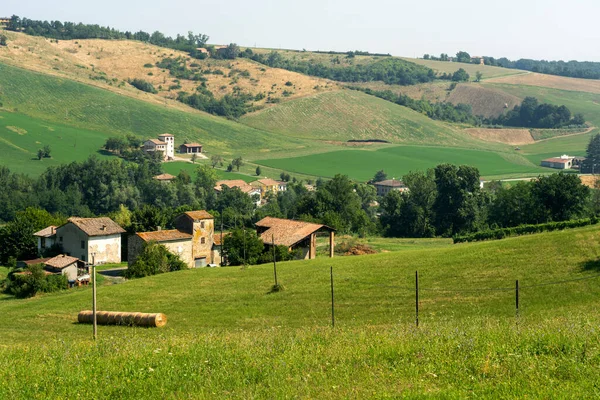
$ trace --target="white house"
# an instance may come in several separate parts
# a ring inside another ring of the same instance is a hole
[[[37,238],[37,244],[38,254],[42,254],[45,250],[51,247],[55,244],[56,240],[56,228],[58,227],[52,225],[45,228],[33,234]]]
[[[167,133],[160,135],[159,134],[158,139],[150,139],[144,142],[144,151],[149,152],[161,152],[163,155],[163,160],[170,160],[174,159],[174,136],[170,134]]]
[[[76,257],[85,262],[106,263],[121,263],[121,234],[126,231],[108,217],[94,218],[81,218],[71,217],[66,224],[56,228],[56,242],[62,246],[64,253]],[[95,255],[92,261],[92,254]]]

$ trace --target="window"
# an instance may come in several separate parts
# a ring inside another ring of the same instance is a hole
[[[84,249],[85,247],[85,241],[82,240],[81,243],[81,249]]]
[[[63,238],[61,235],[59,238],[60,243],[61,242],[63,242]]]
[[[201,228],[204,229],[205,227],[205,222],[203,221],[201,221]]]
[[[46,238],[42,237],[41,240],[41,248],[45,248],[46,246]]]
[[[201,240],[201,244],[205,244],[205,237],[202,237]]]

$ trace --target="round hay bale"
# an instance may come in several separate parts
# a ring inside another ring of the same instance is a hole
[[[123,325],[149,327],[161,327],[166,325],[167,321],[166,315],[162,313],[150,313],[128,312],[97,311],[96,316],[97,324],[102,325]],[[79,312],[78,317],[78,323],[93,323],[93,312],[89,310]]]

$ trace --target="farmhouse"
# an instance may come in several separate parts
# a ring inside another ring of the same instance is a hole
[[[250,183],[250,185],[259,189],[263,197],[269,192],[276,193],[280,190],[280,182],[274,180],[269,178],[261,179]]]
[[[550,168],[559,169],[570,169],[573,165],[573,161],[574,157],[570,157],[567,155],[562,155],[561,157],[557,157],[545,159],[541,161],[541,166]]]
[[[405,184],[401,181],[395,180],[396,179],[392,179],[373,183],[377,192],[377,196],[384,196],[391,191],[398,191],[403,192],[408,190]]]
[[[179,152],[182,154],[202,153],[202,145],[197,143],[185,143],[187,144],[182,144],[179,148]]]
[[[149,152],[161,152],[163,155],[163,160],[170,160],[174,159],[174,136],[170,134],[166,133],[165,134],[159,135],[157,139],[150,139],[145,142],[143,147],[144,151]]]
[[[282,245],[287,247],[289,251],[300,250],[300,259],[314,259],[316,256],[316,237],[317,233],[325,232],[329,233],[330,257],[333,257],[335,244],[334,239],[335,230],[325,225],[270,217],[266,217],[256,223],[257,233],[260,237],[265,245],[269,246],[274,245],[278,246]]]
[[[141,232],[131,236],[128,241],[128,264],[132,265],[138,257],[142,250],[145,243],[153,242],[157,242],[165,245],[170,252],[177,255],[191,268],[202,267],[214,262],[213,246],[214,242],[214,217],[205,211],[191,211],[179,215],[175,220],[175,230],[160,230],[153,232]]]
[[[242,192],[247,194],[252,198],[255,194],[258,198],[255,204],[259,205],[262,197],[260,188],[253,186],[249,185],[249,184],[242,180],[221,180],[217,181],[215,187],[214,186],[215,191],[220,192],[222,191],[222,186],[225,186],[229,188],[235,188],[233,187],[239,188]]]
[[[94,218],[79,218],[73,217],[68,219],[67,223],[55,229],[54,234],[51,238],[62,247],[64,252],[68,255],[78,256],[83,262],[108,263],[121,263],[121,234],[126,231],[108,217]]]
[[[87,268],[84,262],[74,257],[62,254],[55,257],[46,258],[23,261],[19,261],[16,265],[20,268],[25,268],[31,265],[43,264],[43,268],[46,274],[58,274],[65,275],[70,282],[76,281],[78,277],[82,276],[87,273]]]
[[[37,244],[38,254],[42,254],[47,249],[53,246],[56,242],[56,226],[51,225],[33,234],[37,239]]]
[[[485,62],[483,57],[479,56],[472,56],[471,58],[471,62],[475,64],[485,65]]]

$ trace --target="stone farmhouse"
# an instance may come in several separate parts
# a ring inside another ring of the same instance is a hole
[[[565,169],[578,168],[581,166],[581,162],[586,159],[583,157],[575,157],[573,156],[563,155],[559,157],[554,157],[545,159],[541,161],[541,166],[550,168],[559,169]]]
[[[203,210],[201,211],[192,211],[181,214],[175,220],[175,225],[176,229],[170,230],[164,230],[160,229],[153,232],[139,232],[129,237],[128,244],[128,265],[131,266],[137,259],[143,248],[145,243],[156,242],[165,245],[170,252],[177,255],[191,268],[203,267],[220,261],[220,254],[215,255],[213,250],[214,244],[214,217],[207,212]]]
[[[278,246],[282,245],[287,247],[289,251],[300,251],[300,259],[314,259],[316,256],[316,237],[318,233],[328,233],[329,237],[330,257],[333,257],[335,244],[334,240],[335,230],[325,225],[270,217],[266,217],[256,223],[257,233],[260,237],[265,245],[270,246],[274,245]]]
[[[170,134],[166,133],[165,134],[159,135],[157,139],[150,139],[145,142],[143,146],[144,151],[149,152],[161,152],[163,155],[163,161],[174,160],[174,136]]]
[[[25,268],[30,265],[43,264],[43,268],[46,274],[58,274],[65,275],[69,282],[75,282],[80,277],[87,275],[88,271],[85,262],[74,257],[68,256],[63,254],[55,257],[44,258],[24,261],[19,261],[16,265],[20,268]]]
[[[216,192],[222,192],[222,186],[225,186],[229,188],[233,188],[235,187],[240,189],[244,193],[252,197],[256,195],[258,198],[256,201],[256,205],[259,206],[262,198],[262,194],[260,188],[251,185],[242,180],[221,180],[217,181],[214,188]]]
[[[121,234],[126,231],[108,217],[92,218],[83,218],[71,217],[66,224],[59,227],[50,226],[34,234],[38,239],[38,250],[41,252],[52,244],[59,244],[66,255],[76,257],[85,262],[106,263],[121,263]]]
[[[387,180],[376,182],[373,184],[375,187],[377,192],[377,196],[384,196],[391,191],[398,191],[403,192],[408,190],[405,184],[401,181],[396,180],[392,178],[391,180]]]

